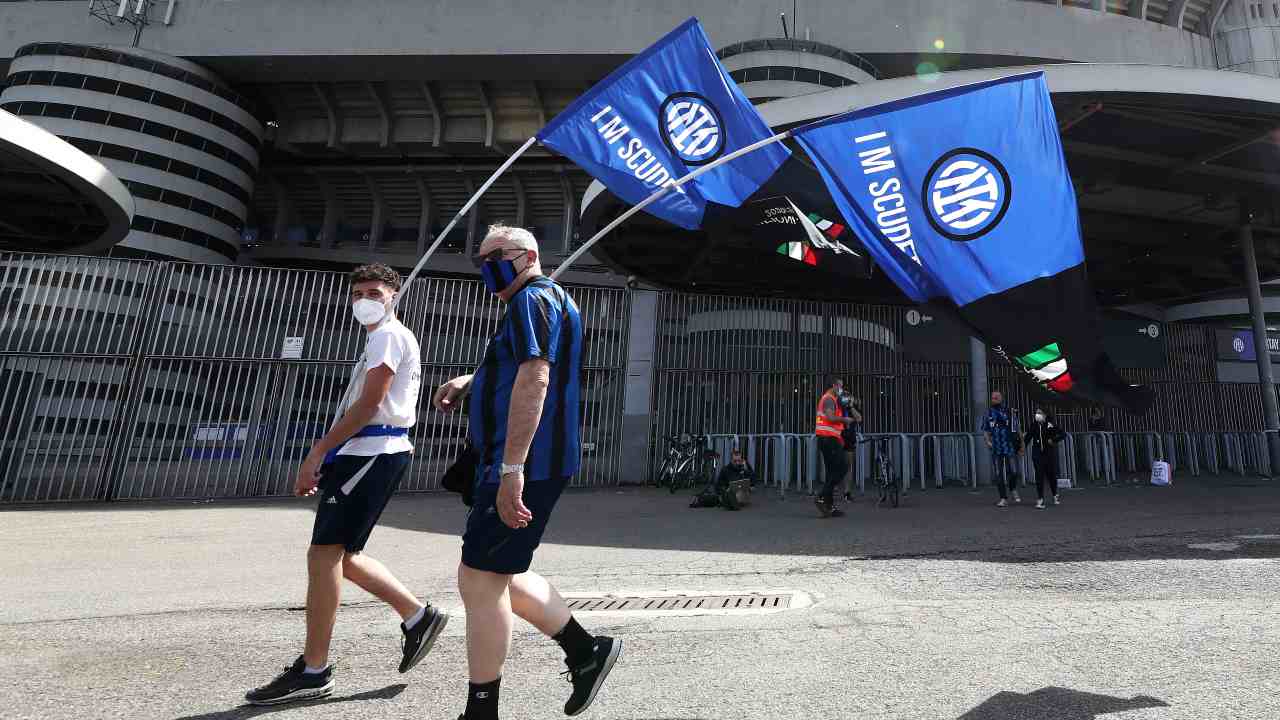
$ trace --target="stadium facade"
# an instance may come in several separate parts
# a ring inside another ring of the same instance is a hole
[[[1244,327],[1251,305],[1243,290],[1252,261],[1264,280],[1280,276],[1280,205],[1273,196],[1280,179],[1280,6],[1269,0],[956,0],[654,3],[604,0],[566,4],[480,0],[464,4],[407,0],[226,3],[207,0],[0,0],[0,110],[44,130],[104,167],[132,196],[127,235],[115,209],[97,243],[55,243],[36,200],[25,224],[0,236],[6,250],[102,252],[126,260],[334,271],[370,260],[409,268],[497,163],[588,87],[689,15],[700,17],[727,68],[772,125],[782,128],[864,105],[1032,67],[1045,67],[1078,191],[1091,269],[1102,303],[1139,313],[1130,331],[1190,320]],[[621,289],[628,275],[686,296],[633,292],[619,325],[618,395],[624,398],[620,441],[629,457],[650,455],[654,436],[681,422],[650,420],[661,403],[703,405],[727,388],[673,380],[683,372],[775,373],[746,392],[773,398],[806,383],[776,375],[848,368],[867,377],[866,396],[883,376],[909,370],[898,350],[911,331],[901,295],[880,277],[835,297],[819,282],[774,288],[755,261],[732,265],[733,251],[690,259],[690,237],[641,219],[579,263],[569,278],[579,284]],[[469,256],[491,220],[532,226],[554,266],[619,209],[615,200],[568,162],[535,147],[484,198],[429,266],[436,277],[470,278]],[[1251,364],[1209,359],[1195,381],[1258,382]],[[971,379],[956,386],[955,429],[963,430],[980,394]],[[804,300],[710,300],[700,308],[687,293],[786,295]],[[970,346],[960,334],[936,361],[970,362]],[[225,288],[194,286],[182,296],[192,309]],[[1261,292],[1251,300],[1258,308],[1280,313],[1280,299]],[[803,424],[784,396],[781,425]],[[774,412],[743,406],[743,424]],[[919,420],[900,407],[898,429]],[[733,361],[709,359],[728,343]]]

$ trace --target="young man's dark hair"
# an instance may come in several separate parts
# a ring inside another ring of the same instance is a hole
[[[402,279],[398,272],[384,264],[378,263],[361,265],[349,273],[349,284],[355,285],[365,282],[376,281],[383,282],[394,290],[399,290],[402,285]]]

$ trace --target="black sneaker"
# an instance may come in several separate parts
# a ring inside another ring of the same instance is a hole
[[[815,505],[818,511],[820,518],[827,518],[831,516],[834,508],[833,505],[827,503],[820,497],[815,499]]]
[[[830,511],[830,517],[841,517],[845,515],[845,513],[837,507],[833,506]]]
[[[400,623],[403,636],[402,643],[402,659],[399,666],[399,673],[406,673],[418,664],[432,648],[437,638],[447,623],[449,618],[448,614],[434,607],[428,607],[422,618],[411,629]]]
[[[301,700],[321,698],[329,695],[333,692],[335,685],[333,678],[333,666],[329,665],[320,673],[309,674],[305,672],[306,665],[303,657],[299,656],[293,664],[268,684],[250,691],[245,696],[246,701],[253,705],[276,705]]]
[[[573,667],[562,673],[573,685],[573,692],[564,709],[565,715],[574,716],[583,712],[590,706],[613,667],[622,649],[621,641],[605,636],[596,636],[593,657],[588,662],[577,667]]]

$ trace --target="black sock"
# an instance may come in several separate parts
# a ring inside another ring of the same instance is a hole
[[[498,720],[498,707],[499,689],[501,677],[491,682],[481,684],[469,683],[469,691],[465,713],[465,720]]]
[[[584,630],[572,616],[563,629],[552,638],[565,651],[566,659],[571,666],[576,666],[588,662],[594,653],[595,638]]]

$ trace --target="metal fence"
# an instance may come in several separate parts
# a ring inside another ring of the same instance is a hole
[[[838,373],[863,401],[866,433],[911,434],[919,459],[911,473],[914,479],[969,481],[973,468],[965,436],[974,432],[968,362],[913,362],[901,350],[904,316],[902,307],[673,293],[664,296],[659,306],[655,366],[655,417],[651,459],[656,464],[666,449],[665,438],[681,433],[735,436],[812,434],[815,403],[831,373]],[[1103,427],[1117,434],[1203,434],[1263,427],[1261,399],[1257,383],[1218,383],[1211,326],[1195,324],[1164,325],[1165,368],[1121,370],[1125,378],[1152,386],[1157,399],[1153,411],[1141,416],[1108,409]],[[1012,367],[1003,361],[988,364],[989,387],[1002,390],[1017,418],[1029,418],[1036,406]],[[1116,458],[1109,464],[1123,469],[1151,462],[1150,453],[1133,451],[1127,441],[1104,446]],[[1063,429],[1078,434],[1093,429],[1083,409],[1049,408]],[[1101,462],[1086,462],[1090,444],[1082,441],[1074,451],[1082,473],[1101,475]],[[1232,441],[1215,437],[1195,441],[1213,447]],[[1240,450],[1231,456],[1246,458],[1236,464],[1249,466],[1249,453]],[[764,450],[760,459],[770,466],[774,463]]]
[[[350,316],[347,284],[343,273],[7,253],[0,259],[0,502],[34,502],[58,500],[255,496],[288,494],[299,462],[332,417],[360,351],[363,333]],[[500,316],[499,304],[477,281],[426,278],[407,290],[397,314],[417,334],[422,350],[423,389],[413,432],[415,458],[402,490],[432,490],[464,441],[466,416],[445,416],[429,408],[430,392],[445,379],[473,371]],[[629,296],[620,290],[574,287],[569,289],[582,310],[586,337],[582,399],[584,459],[577,485],[604,485],[617,483]],[[286,342],[299,353],[284,353]]]
[[[289,491],[297,464],[332,416],[362,342],[362,331],[349,315],[346,281],[341,273],[31,254],[0,254],[0,502],[281,495]],[[906,482],[969,481],[974,467],[964,435],[973,432],[967,362],[910,362],[901,351],[902,307],[675,294],[663,295],[657,317],[651,453],[655,462],[665,449],[664,437],[682,432],[749,437],[768,467],[788,468],[778,482],[812,483],[814,461],[789,438],[811,435],[814,405],[829,373],[840,372],[863,401],[866,433],[908,434],[910,444],[898,469]],[[1166,325],[1163,335],[1169,361],[1163,368],[1122,372],[1156,389],[1157,408],[1142,418],[1111,410],[1106,426],[1116,437],[1103,441],[1082,434],[1073,455],[1081,474],[1101,479],[1154,460],[1154,449],[1124,437],[1158,437],[1160,453],[1189,468],[1257,471],[1262,412],[1257,384],[1217,383],[1212,332],[1207,325]],[[425,279],[406,291],[399,315],[421,341],[424,390],[412,439],[417,450],[404,490],[433,490],[463,441],[467,419],[429,410],[429,391],[447,378],[473,370],[500,315],[499,303],[474,280]],[[584,465],[578,484],[611,485],[619,479],[629,308],[627,291],[573,286],[572,294],[582,309],[587,336],[583,389]],[[1004,389],[1009,404],[1026,418],[1034,407],[1006,363],[989,365],[990,386]],[[1058,410],[1058,423],[1074,434],[1092,429],[1083,413]]]

